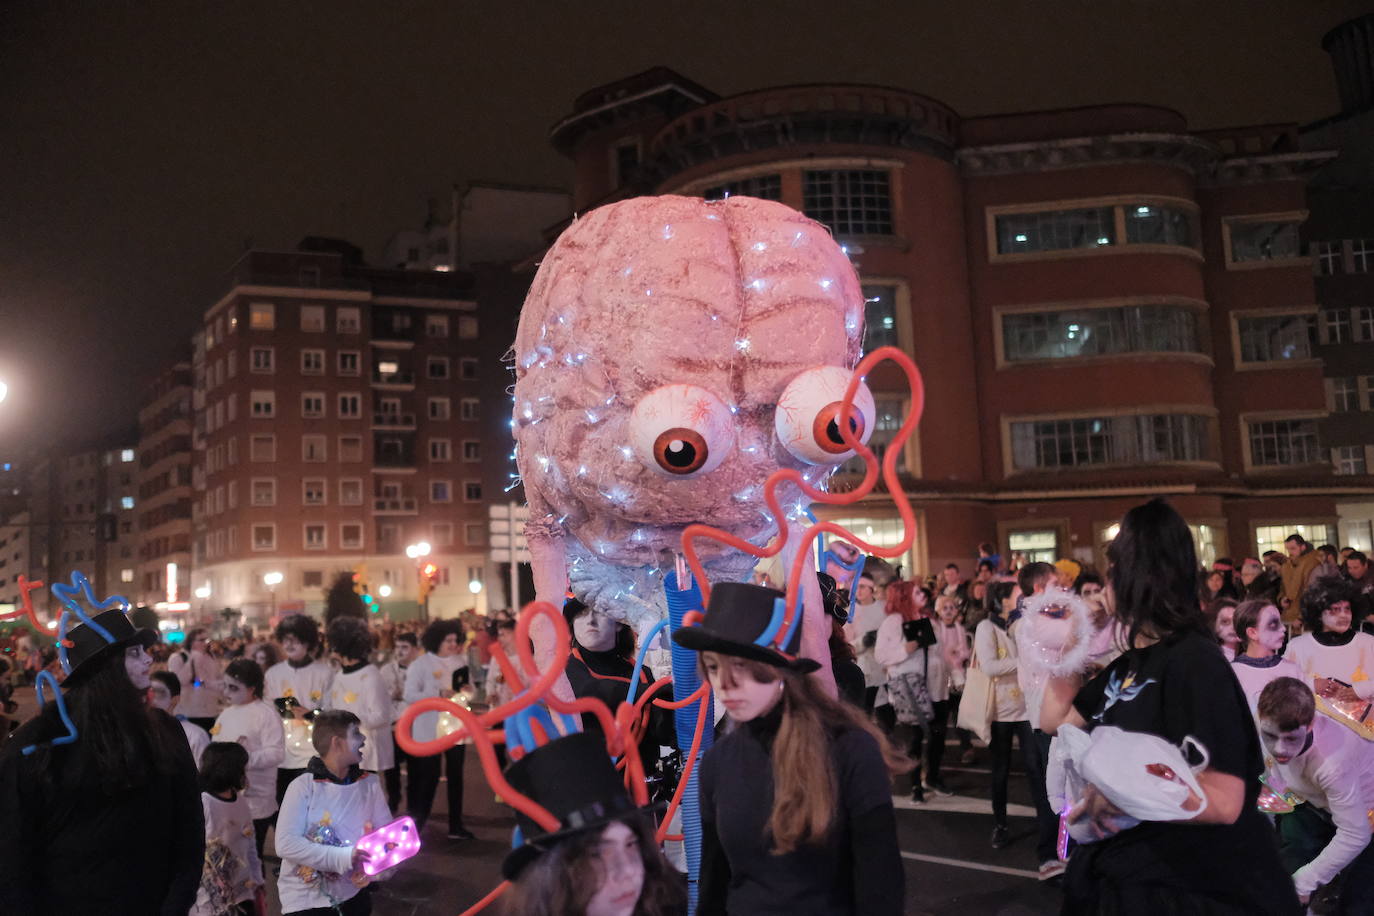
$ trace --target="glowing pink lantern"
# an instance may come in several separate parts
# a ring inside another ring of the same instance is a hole
[[[359,840],[355,847],[365,850],[370,856],[363,866],[365,874],[373,876],[417,854],[421,844],[418,830],[412,818],[404,816],[366,835]]]

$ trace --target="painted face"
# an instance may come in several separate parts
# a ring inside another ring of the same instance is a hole
[[[230,705],[244,705],[252,701],[254,697],[250,688],[234,678],[226,676],[224,680],[223,693]]]
[[[441,657],[449,657],[457,653],[459,648],[458,634],[450,633],[444,637],[439,646],[439,650],[437,654]]]
[[[151,705],[166,712],[171,713],[176,699],[172,695],[166,685],[159,680],[150,679],[150,699]]]
[[[1281,619],[1281,614],[1277,607],[1270,605],[1261,610],[1256,627],[1249,628],[1247,632],[1247,639],[1263,648],[1271,655],[1279,652],[1282,648],[1285,635],[1285,628]]]
[[[586,916],[631,916],[637,907],[644,880],[643,859],[636,834],[622,822],[613,822],[603,830],[595,853],[601,877],[600,887],[587,905],[585,911]]]
[[[410,643],[398,640],[394,646],[394,656],[397,662],[403,665],[408,664],[412,656],[414,648]]]
[[[1278,763],[1285,764],[1301,753],[1306,743],[1311,726],[1305,726],[1289,731],[1282,731],[1274,721],[1262,716],[1258,721],[1260,734],[1267,751]]]
[[[937,608],[939,616],[943,624],[947,626],[954,624],[958,615],[958,608],[956,603],[952,601],[942,601],[937,603]]]
[[[265,671],[269,667],[268,663],[268,656],[265,650],[260,649],[255,652],[253,657],[255,662]]]
[[[345,740],[348,755],[344,762],[349,765],[358,764],[362,761],[362,750],[365,744],[365,737],[360,731],[356,724],[350,724]]]
[[[618,624],[593,609],[589,609],[574,619],[572,627],[574,635],[579,645],[591,651],[607,651],[615,644]]]
[[[126,648],[125,653],[125,664],[127,676],[135,688],[141,691],[149,689],[151,681],[151,672],[153,659],[140,644]]]
[[[307,652],[307,646],[294,635],[288,634],[282,639],[282,648],[288,660],[295,662],[299,662],[305,659]]]
[[[1324,631],[1337,634],[1346,632],[1350,628],[1352,620],[1351,603],[1347,600],[1342,600],[1333,603],[1321,613],[1321,620]]]
[[[1224,646],[1231,647],[1237,645],[1239,640],[1234,628],[1234,607],[1225,607],[1218,612],[1215,623],[1215,631],[1218,638]]]
[[[771,711],[780,698],[783,685],[781,678],[765,683],[757,682],[740,659],[711,652],[704,652],[702,657],[704,668],[716,697],[732,720],[739,722],[748,722]]]

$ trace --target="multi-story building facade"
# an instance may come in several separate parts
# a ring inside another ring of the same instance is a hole
[[[30,514],[26,511],[17,513],[0,524],[0,605],[11,605],[16,607],[23,602],[19,586],[19,577],[30,575],[29,548],[32,531]]]
[[[469,591],[469,580],[483,578],[486,513],[483,470],[487,460],[480,433],[482,373],[496,370],[479,359],[479,324],[466,273],[380,270],[363,267],[353,248],[310,239],[310,251],[250,251],[233,267],[230,290],[206,311],[194,355],[194,601],[210,609],[230,607],[261,621],[287,610],[317,611],[333,575],[361,567],[383,611],[404,617],[417,612],[417,565],[404,551],[412,544],[430,543],[440,582],[430,597],[430,614],[449,616],[484,600]]]
[[[175,615],[191,609],[192,473],[192,375],[190,362],[180,361],[163,371],[148,388],[139,415],[138,531],[140,540],[134,584],[131,588],[141,603]]]
[[[415,270],[451,271],[470,269],[476,265],[512,262],[524,258],[538,245],[541,231],[567,217],[571,211],[571,197],[565,190],[488,182],[470,182],[452,189],[448,218],[439,215],[436,201],[431,200],[423,228],[398,232],[389,240],[383,255],[385,266]]]
[[[1310,217],[1304,227],[1304,237],[1316,277],[1317,341],[1314,353],[1321,358],[1329,412],[1318,428],[1323,442],[1331,448],[1334,470],[1348,489],[1337,500],[1338,528],[1327,539],[1368,552],[1374,548],[1374,403],[1374,83],[1369,78],[1374,69],[1374,14],[1342,24],[1327,34],[1322,44],[1332,57],[1341,98],[1341,112],[1303,129],[1303,147],[1336,149],[1340,154],[1314,176],[1309,186]]]
[[[915,356],[927,386],[923,423],[899,463],[918,514],[918,536],[906,565],[924,571],[969,558],[982,540],[1038,558],[1069,556],[1097,563],[1124,510],[1155,494],[1167,495],[1191,522],[1202,557],[1246,555],[1276,546],[1295,525],[1334,527],[1341,492],[1318,427],[1327,412],[1320,365],[1313,350],[1316,310],[1311,263],[1298,246],[1298,229],[1306,215],[1305,178],[1331,154],[1299,149],[1293,126],[1195,133],[1175,111],[1132,104],[965,119],[937,100],[892,88],[838,85],[781,87],[723,99],[670,71],[656,70],[587,92],[553,129],[552,144],[573,161],[578,210],[635,194],[745,195],[782,201],[827,225],[852,255],[868,298],[866,348],[892,343]],[[896,543],[901,525],[887,495],[876,494],[854,507],[822,514],[845,520],[877,543]],[[880,370],[868,378],[878,403],[873,436],[881,451],[909,404],[900,375]],[[847,487],[855,478],[846,468],[833,481]]]

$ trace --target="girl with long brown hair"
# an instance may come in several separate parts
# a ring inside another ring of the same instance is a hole
[[[673,640],[700,653],[701,667],[733,728],[702,757],[700,780],[702,843],[698,913],[806,914],[900,914],[903,908],[903,881],[889,776],[912,767],[859,711],[831,697],[809,673],[820,667],[815,661],[798,657],[801,621],[794,624],[784,652],[755,642],[768,626],[779,591],[742,583],[723,583],[713,587],[704,623],[675,630]]]

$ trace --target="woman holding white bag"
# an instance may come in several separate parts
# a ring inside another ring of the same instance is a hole
[[[1077,848],[1070,859],[1065,885],[1064,914],[1286,914],[1300,911],[1293,886],[1279,860],[1275,837],[1255,805],[1264,761],[1242,690],[1199,611],[1194,590],[1197,563],[1191,535],[1182,517],[1161,499],[1129,510],[1108,552],[1117,616],[1127,631],[1128,650],[1084,685],[1080,676],[1049,678],[1041,711],[1041,729],[1054,733],[1064,722],[1088,731],[1101,724],[1158,736],[1175,746],[1190,738],[1205,747],[1211,760],[1196,776],[1205,798],[1197,800],[1199,813],[1186,820],[1148,821],[1120,830],[1122,812],[1091,784],[1069,814],[1070,824],[1087,825],[1098,840]]]

